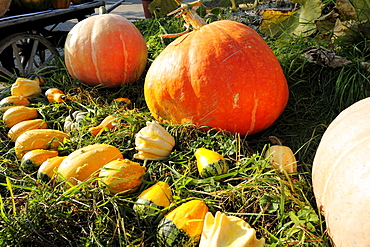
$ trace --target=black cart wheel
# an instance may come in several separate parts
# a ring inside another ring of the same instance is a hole
[[[0,41],[0,74],[13,78],[18,76],[23,77],[27,77],[35,71],[36,69],[41,68],[47,65],[52,61],[56,59],[60,56],[59,53],[52,43],[42,36],[37,34],[25,33],[15,33]]]

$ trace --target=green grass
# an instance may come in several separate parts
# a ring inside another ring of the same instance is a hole
[[[213,213],[219,211],[242,218],[257,230],[257,236],[266,238],[266,246],[331,246],[326,233],[325,222],[317,210],[311,184],[311,168],[316,149],[327,126],[341,111],[356,101],[369,96],[369,73],[360,63],[368,59],[368,44],[364,40],[350,46],[339,46],[336,52],[352,61],[351,65],[335,69],[324,67],[305,61],[300,53],[305,48],[315,45],[326,45],[309,38],[291,40],[267,40],[279,59],[289,84],[290,98],[287,107],[279,119],[268,129],[252,136],[243,137],[224,132],[197,129],[193,126],[177,125],[164,125],[177,142],[170,156],[162,161],[135,161],[146,166],[147,172],[143,183],[135,193],[124,195],[112,195],[92,181],[83,183],[71,190],[64,188],[62,184],[44,184],[36,179],[36,170],[29,174],[19,168],[20,162],[14,154],[14,144],[5,136],[8,130],[2,122],[0,126],[0,230],[0,246],[156,246],[155,236],[158,219],[140,218],[132,209],[139,193],[157,181],[165,181],[170,184],[174,195],[174,200],[171,209],[184,202],[194,198],[203,199]],[[144,75],[136,82],[118,89],[90,88],[79,82],[71,79],[61,63],[58,70],[38,72],[46,78],[47,86],[59,87],[69,95],[70,100],[62,104],[49,104],[43,96],[33,100],[31,106],[36,107],[51,128],[62,130],[66,116],[75,110],[90,111],[89,119],[82,123],[79,130],[71,131],[71,141],[61,146],[60,155],[67,155],[77,149],[93,143],[106,143],[118,147],[125,157],[132,160],[135,150],[134,135],[152,118],[146,107],[143,91]],[[140,20],[135,23],[142,32],[148,44],[149,54],[147,68],[170,40],[162,40],[156,36],[163,32],[173,33],[181,27],[181,20],[169,18],[151,20]],[[298,173],[288,176],[275,170],[263,155],[270,142],[268,136],[277,136],[295,152],[298,162]],[[212,149],[223,155],[232,167],[226,175],[202,179],[198,175],[194,153],[200,147]],[[118,116],[118,125],[116,131],[93,137],[87,133],[88,128],[97,124],[109,114]],[[119,108],[111,102],[117,97],[129,97],[134,104],[126,108]]]

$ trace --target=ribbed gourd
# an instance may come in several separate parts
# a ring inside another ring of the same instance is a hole
[[[32,150],[39,149],[52,150],[56,150],[66,139],[70,140],[70,136],[64,132],[58,130],[50,129],[33,129],[25,132],[20,135],[17,139],[15,143],[15,153],[18,158],[22,158],[24,154]]]
[[[46,183],[52,181],[50,180],[55,180],[55,178],[57,175],[56,171],[57,171],[61,163],[67,156],[55,156],[44,161],[38,169],[37,174],[37,179]]]
[[[43,162],[50,158],[58,156],[58,151],[52,150],[36,149],[28,152],[22,157],[21,162],[21,168],[26,171],[28,172],[32,172],[37,170],[41,166]]]
[[[58,169],[61,179],[66,180],[69,184],[73,185],[77,185],[79,182],[83,182],[89,178],[93,176],[97,176],[101,168],[108,163],[113,160],[119,159],[123,159],[123,156],[119,149],[114,146],[107,144],[98,144],[100,143],[86,146],[76,150],[70,154],[63,160]]]
[[[75,130],[79,130],[84,121],[88,121],[90,120],[89,115],[90,117],[90,113],[89,112],[81,111],[74,111],[65,118],[63,129],[66,133],[70,133],[70,132]]]
[[[220,175],[228,172],[229,168],[229,167],[224,157],[217,153],[217,152],[204,148],[198,148],[194,154],[196,158],[197,162],[197,166],[199,173],[202,178],[208,178],[208,177]]]
[[[15,142],[20,135],[25,132],[29,130],[36,129],[46,129],[49,127],[48,126],[45,120],[41,119],[31,119],[33,120],[28,120],[22,121],[16,124],[12,127],[10,129],[8,132],[8,136],[11,140]]]
[[[14,96],[19,96],[27,98],[32,98],[36,97],[40,95],[42,90],[38,81],[28,79],[24,78],[17,78],[17,79],[11,86],[11,95]]]
[[[131,161],[127,159],[117,159],[110,162],[103,166],[99,174],[99,182],[102,187],[107,187],[110,192],[114,194],[121,193],[128,193],[136,191],[138,187],[142,182],[142,179],[146,172],[146,168],[140,165],[139,163]]]
[[[202,232],[204,221],[205,216],[208,211],[208,207],[203,201],[194,199],[183,204],[176,208],[165,216],[159,223],[157,229],[157,243],[161,246],[171,247],[176,246],[187,246],[196,245],[199,241]]]
[[[161,215],[167,211],[160,211],[170,206],[172,199],[172,191],[168,183],[162,181],[158,181],[158,182],[142,192],[138,197],[135,204],[134,203],[133,209],[137,212],[139,216],[144,217],[158,215],[158,212],[161,212]]]
[[[19,96],[10,96],[3,98],[0,102],[0,111],[2,111],[4,112],[10,108],[16,106],[29,106],[30,104],[29,100],[26,99],[26,98]]]
[[[13,127],[16,124],[23,121],[28,120],[35,119],[39,116],[36,108],[34,108],[23,106],[14,106],[4,112],[3,116],[3,120],[6,126],[9,128]]]

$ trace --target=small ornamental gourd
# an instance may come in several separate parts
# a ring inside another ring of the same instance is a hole
[[[205,215],[208,211],[208,207],[203,201],[199,200],[192,200],[183,204],[176,208],[165,216],[159,223],[157,229],[157,241],[160,247],[161,246],[171,247],[176,246],[189,246],[196,245],[199,241],[203,228]]]
[[[28,172],[32,172],[37,170],[41,166],[43,162],[50,158],[58,156],[58,151],[40,149],[36,149],[28,152],[22,157],[21,162],[21,168],[26,171]]]
[[[69,133],[74,130],[79,130],[84,121],[89,121],[88,115],[89,117],[90,115],[90,113],[89,112],[79,111],[74,111],[74,112],[66,117],[65,120],[64,124],[63,129],[66,133]]]
[[[135,148],[139,153],[134,154],[134,158],[144,160],[163,160],[169,156],[175,144],[175,140],[161,125],[154,121],[150,122],[148,120],[147,126],[143,128],[136,134],[135,139],[135,143],[136,147]]]
[[[110,192],[114,194],[121,193],[127,193],[134,192],[142,182],[142,177],[145,175],[146,168],[139,165],[141,164],[125,159],[119,159],[111,161],[103,166],[99,174],[99,182],[101,186],[107,187]]]
[[[41,94],[41,90],[39,82],[32,80],[24,78],[17,78],[17,79],[11,86],[11,95],[14,96],[20,96],[26,98],[33,98],[38,96]]]
[[[93,136],[96,136],[101,134],[105,129],[109,129],[110,130],[114,128],[116,126],[115,121],[117,119],[116,117],[112,115],[108,115],[107,117],[103,119],[101,123],[97,126],[89,128],[88,132]]]
[[[123,156],[119,149],[114,146],[106,144],[93,144],[81,148],[76,150],[70,154],[63,160],[58,169],[61,179],[66,180],[69,184],[73,185],[77,185],[79,182],[83,182],[89,178],[93,176],[97,176],[101,168],[108,163],[113,160],[119,159],[123,159]]]
[[[133,23],[122,16],[115,14],[101,14],[94,15],[79,22],[72,28],[68,34],[64,51],[66,67],[71,76],[78,79],[91,86],[119,87],[120,85],[134,82],[139,79],[145,68],[148,53],[146,43],[142,35]]]
[[[139,216],[144,217],[154,215],[164,209],[170,206],[172,199],[172,191],[168,183],[161,181],[158,182],[142,192],[138,197],[133,207],[136,213],[137,212]],[[161,214],[165,213],[165,211],[162,211]]]
[[[16,140],[14,149],[17,157],[20,159],[22,158],[24,154],[32,150],[39,149],[52,150],[56,150],[65,140],[69,140],[70,136],[64,132],[58,130],[48,129],[33,129],[25,132],[20,135]]]
[[[32,75],[28,78],[26,79],[28,79],[36,81],[39,83],[40,87],[45,86],[45,78],[41,76]]]
[[[200,241],[199,247],[223,246],[232,247],[263,247],[265,243],[265,238],[257,239],[256,234],[256,230],[252,228],[249,224],[240,218],[233,216],[228,216],[224,213],[217,211],[214,217],[211,212],[207,212],[205,217],[204,224]]]
[[[37,179],[46,183],[52,181],[50,180],[55,180],[55,178],[57,175],[56,170],[57,172],[58,168],[63,160],[67,157],[65,156],[57,156],[50,158],[43,162],[39,168],[37,174]]]
[[[31,119],[33,120],[28,120],[22,121],[12,126],[8,132],[8,136],[11,140],[15,142],[20,135],[25,132],[32,129],[47,129],[48,127],[47,123],[42,119]]]
[[[127,108],[131,106],[132,104],[131,100],[128,98],[117,98],[113,100],[111,104],[119,108]]]
[[[344,110],[332,121],[324,133],[319,144],[313,161],[312,172],[312,180],[313,190],[319,211],[324,215],[327,232],[334,246],[356,247],[361,246],[369,246],[370,240],[370,212],[369,208],[370,202],[370,160],[368,155],[370,148],[370,98],[366,98],[355,103]]]
[[[273,145],[268,148],[265,154],[265,158],[268,158],[270,162],[274,167],[276,169],[283,172],[284,171],[288,173],[293,173],[297,172],[297,162],[294,154],[291,148],[282,145],[278,138],[274,137],[270,137],[271,139],[276,141],[278,143],[277,145]]]
[[[229,168],[229,167],[226,161],[223,156],[222,156],[216,152],[205,148],[198,148],[194,154],[196,158],[197,162],[197,166],[199,173],[202,178],[208,178],[208,177],[220,175],[228,172]]]
[[[200,4],[200,1],[195,3],[182,3],[181,14],[185,21],[192,26],[194,30],[179,37],[171,43],[155,58],[148,71],[145,78],[144,92],[145,100],[150,111],[157,120],[177,124],[193,124],[203,127],[207,126],[245,135],[250,135],[261,131],[267,128],[281,115],[287,104],[289,92],[285,76],[278,60],[267,44],[258,33],[246,25],[235,21],[225,20],[216,21],[208,24],[196,14],[192,7]]]
[[[26,106],[26,107],[30,105],[30,103],[26,98],[19,96],[10,96],[3,98],[0,102],[0,111],[4,111],[4,112],[10,108],[14,106]]]
[[[5,124],[8,128],[12,128],[16,124],[26,120],[36,119],[39,116],[36,108],[34,108],[23,106],[14,106],[4,112],[3,116],[3,120]]]
[[[53,103],[62,103],[66,101],[66,96],[63,91],[59,90],[61,89],[54,88],[50,88],[45,92],[45,96],[47,97],[48,102]]]

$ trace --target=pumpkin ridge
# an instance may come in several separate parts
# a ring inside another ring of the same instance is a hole
[[[335,169],[339,164],[343,157],[344,157],[354,149],[362,143],[369,139],[370,139],[370,136],[366,137],[357,142],[350,148],[349,148],[343,152],[341,154],[336,160],[334,164],[332,165],[329,173],[327,177],[326,178],[322,195],[319,196],[325,200],[325,196],[324,196],[326,192],[328,184],[331,179]],[[321,204],[324,205],[324,201],[321,201]]]

